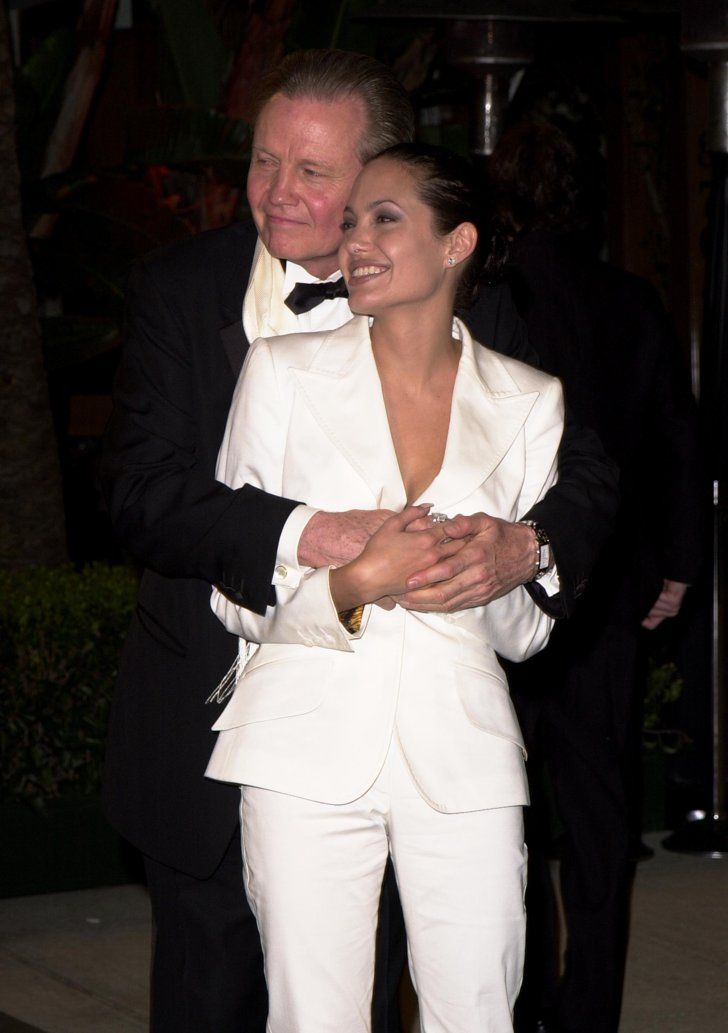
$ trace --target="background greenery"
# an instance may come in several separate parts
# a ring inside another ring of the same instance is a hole
[[[0,774],[0,802],[21,801],[41,809],[47,800],[66,794],[87,795],[99,791],[109,706],[121,647],[133,608],[137,585],[136,575],[128,568],[95,564],[79,572],[70,567],[16,571],[0,570],[0,751],[4,760]]]

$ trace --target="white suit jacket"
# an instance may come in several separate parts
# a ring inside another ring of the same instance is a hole
[[[343,803],[357,798],[372,785],[385,759],[392,735],[397,735],[419,792],[435,809],[451,812],[527,803],[522,737],[496,653],[521,661],[545,645],[553,623],[521,587],[486,606],[445,615],[366,607],[361,631],[354,637],[342,628],[329,593],[329,569],[303,570],[296,587],[277,587],[277,603],[263,617],[241,608],[214,589],[212,608],[230,631],[261,645],[241,674],[230,702],[214,726],[220,733],[206,773],[214,779],[258,786],[322,802]],[[218,462],[217,478],[233,487],[248,483],[329,511],[381,507],[400,510],[406,502],[371,346],[367,317],[356,317],[337,330],[256,340],[251,348],[236,389]],[[474,343],[463,323],[454,322],[462,343],[443,466],[421,497],[449,515],[482,511],[510,520],[519,519],[555,481],[557,451],[563,427],[562,391],[557,379]]]

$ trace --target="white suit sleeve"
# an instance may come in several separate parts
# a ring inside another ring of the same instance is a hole
[[[524,425],[525,474],[517,505],[517,519],[523,517],[557,480],[557,455],[564,424],[564,407],[562,386],[558,379],[552,377],[539,396]],[[484,607],[485,632],[487,640],[498,653],[507,659],[517,662],[527,659],[546,645],[555,620],[537,606],[524,587],[520,586]]]
[[[284,495],[282,484],[286,444],[293,397],[292,385],[285,371],[276,369],[269,340],[260,338],[251,347],[236,387],[217,463],[216,478],[234,489],[246,483],[278,495]],[[270,642],[321,646],[351,651],[350,641],[353,637],[341,626],[329,589],[329,568],[314,569],[298,567],[297,561],[290,560],[286,570],[277,568],[274,580],[277,603],[273,606],[269,605],[263,617],[236,604],[216,588],[212,590],[211,604],[213,611],[229,631],[251,642]]]

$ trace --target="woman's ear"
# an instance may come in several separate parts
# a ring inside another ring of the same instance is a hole
[[[471,222],[465,222],[460,224],[448,235],[449,239],[446,251],[446,259],[448,266],[454,267],[467,259],[473,252],[477,244],[478,235],[476,227]]]

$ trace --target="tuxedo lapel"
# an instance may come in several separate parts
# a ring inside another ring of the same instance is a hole
[[[380,381],[371,348],[367,317],[356,317],[343,327],[327,336],[308,369],[293,370],[298,392],[327,437],[369,487],[375,506],[398,510],[404,506],[406,499],[389,428]]]
[[[221,278],[219,293],[219,338],[234,377],[237,380],[250,344],[244,329],[242,316],[244,299],[251,272],[252,263],[254,258],[257,236],[244,235],[244,224],[237,224],[236,228],[240,234],[239,261],[231,262],[226,277]]]
[[[219,332],[222,345],[235,378],[239,376],[245,356],[250,346],[244,331],[241,318],[239,316],[236,321],[227,326],[222,327]]]

